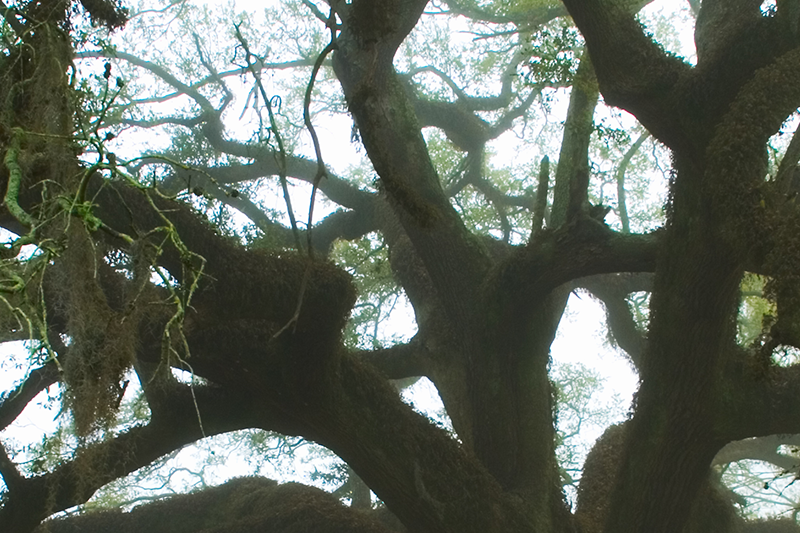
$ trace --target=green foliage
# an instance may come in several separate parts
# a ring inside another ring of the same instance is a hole
[[[335,244],[331,257],[352,275],[358,291],[359,297],[345,331],[345,344],[353,348],[369,349],[382,347],[386,342],[397,342],[400,338],[384,338],[381,326],[386,323],[395,308],[400,304],[402,292],[393,276],[388,257],[388,249],[382,239],[371,234],[355,242],[339,241]]]
[[[742,299],[739,310],[737,337],[739,342],[743,345],[750,345],[761,335],[764,329],[765,318],[768,326],[770,318],[776,314],[775,304],[764,297],[764,289],[766,281],[763,277],[756,274],[746,273],[741,285]]]
[[[598,400],[604,385],[603,380],[596,371],[580,363],[572,364],[554,364],[551,372],[555,393],[557,412],[557,454],[561,468],[562,482],[565,486],[569,485],[574,489],[578,484],[583,461],[594,443],[585,436],[590,433],[599,436],[606,427],[618,421],[618,417],[622,410],[622,399],[615,395],[606,399]]]
[[[569,86],[577,70],[580,53],[583,47],[583,41],[578,31],[567,21],[563,19],[556,19],[553,23],[544,26],[531,35],[530,49],[526,49],[531,55],[524,73],[527,83],[550,87],[560,87]]]

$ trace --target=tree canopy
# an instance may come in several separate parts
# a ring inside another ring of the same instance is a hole
[[[25,378],[0,396],[0,432],[45,394],[58,409],[59,431],[25,450],[0,433],[0,531],[345,531],[601,533],[796,531],[797,502],[785,496],[788,520],[746,520],[750,508],[771,495],[782,499],[800,471],[800,365],[800,209],[796,203],[800,138],[794,134],[800,100],[800,7],[797,0],[691,0],[678,12],[685,29],[639,0],[339,0],[279,2],[255,11],[176,0],[123,6],[114,0],[17,0],[1,4],[0,224],[9,238],[0,250],[0,342],[27,341]],[[97,491],[199,440],[238,431],[256,456],[274,457],[267,440],[291,451],[301,439],[321,445],[341,462],[329,476],[344,484],[333,495],[305,486],[243,477],[216,488],[135,509],[41,522],[52,515],[86,503]],[[551,348],[570,294],[579,290],[604,304],[610,340],[629,360],[640,382],[627,420],[604,431],[577,476],[574,448],[563,447],[591,412],[592,374],[551,365]],[[397,392],[422,376],[432,383],[446,411],[433,418],[417,411]],[[413,315],[413,334],[386,333],[405,301]],[[766,480],[743,460],[772,464]]]

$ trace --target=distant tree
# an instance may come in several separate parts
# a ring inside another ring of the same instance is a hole
[[[797,1],[706,0],[685,6],[695,16],[696,59],[665,51],[670,36],[658,40],[636,17],[645,0],[421,1],[417,0],[286,2],[260,18],[173,2],[130,11],[109,0],[30,0],[0,4],[4,21],[0,74],[1,226],[13,235],[0,252],[1,340],[29,340],[31,368],[24,382],[1,397],[0,428],[7,428],[36,396],[56,383],[71,424],[34,451],[31,464],[2,437],[0,531],[29,533],[51,514],[85,503],[98,489],[204,437],[248,429],[304,438],[324,446],[346,463],[353,507],[371,507],[363,482],[399,522],[377,521],[310,488],[264,486],[258,514],[233,518],[242,500],[226,496],[235,484],[116,515],[120,531],[183,509],[192,530],[297,531],[313,513],[336,513],[336,526],[350,531],[479,532],[724,532],[798,529],[791,521],[744,522],[720,476],[724,465],[751,457],[781,465],[800,431],[800,375],[791,353],[800,346],[800,212],[796,200],[800,136],[787,143],[774,137],[800,106],[800,16]],[[585,289],[605,304],[610,335],[637,370],[641,382],[629,420],[608,430],[588,456],[573,513],[563,493],[567,480],[555,413],[584,394],[574,381],[554,385],[549,351],[570,292]],[[435,385],[452,428],[434,423],[403,402],[391,380],[409,381],[423,375]],[[317,131],[352,117],[339,135],[362,149],[363,161],[334,171]],[[402,293],[413,309],[417,331],[411,340],[384,338],[380,327]],[[646,195],[659,170],[669,175],[663,223]],[[498,164],[495,139],[515,135],[526,161]],[[563,127],[553,127],[559,94],[570,93]],[[141,396],[119,412],[131,380]],[[223,506],[205,522],[193,509]],[[167,132],[170,146],[140,147]],[[132,37],[117,41],[106,32],[125,27]],[[299,194],[310,196],[309,208],[296,206]]]

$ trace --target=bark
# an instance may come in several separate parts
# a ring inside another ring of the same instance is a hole
[[[45,523],[38,531],[57,533],[99,533],[107,531],[149,531],[153,533],[193,533],[199,531],[218,533],[265,531],[278,531],[289,533],[312,531],[323,533],[339,533],[350,531],[369,533],[386,533],[390,530],[368,514],[346,507],[335,498],[321,490],[295,483],[278,484],[265,478],[243,477],[232,479],[223,485],[186,495],[178,495],[137,507],[130,513],[110,512],[99,512],[66,519],[57,519]]]
[[[347,352],[341,334],[356,297],[349,275],[328,262],[294,253],[251,250],[219,235],[190,208],[147,189],[108,179],[81,164],[69,142],[73,123],[65,73],[72,54],[63,28],[68,6],[57,2],[32,3],[24,18],[3,12],[12,28],[37,20],[36,32],[19,31],[25,44],[0,61],[0,66],[15,76],[3,89],[0,140],[6,164],[0,177],[8,190],[0,223],[41,243],[56,242],[45,284],[52,327],[72,337],[68,359],[93,341],[109,359],[132,347],[104,343],[114,336],[107,316],[128,318],[136,348],[132,357],[153,415],[149,423],[89,445],[50,473],[24,478],[2,448],[0,470],[8,488],[0,513],[0,529],[28,533],[46,514],[84,502],[98,487],[202,436],[251,426],[309,438],[336,452],[411,532],[637,532],[721,531],[740,526],[709,482],[708,466],[730,440],[800,431],[797,417],[799,369],[774,367],[764,346],[748,351],[735,346],[740,277],[746,269],[773,277],[780,318],[763,346],[797,343],[800,215],[785,194],[785,180],[766,181],[765,142],[800,104],[796,25],[781,1],[776,17],[762,17],[753,1],[704,1],[697,18],[698,66],[694,68],[662,51],[637,25],[630,2],[565,0],[588,45],[573,88],[555,183],[553,209],[546,228],[536,227],[529,243],[519,247],[472,234],[454,209],[429,156],[420,128],[440,126],[470,157],[469,181],[499,209],[528,200],[499,193],[480,175],[482,146],[533,100],[527,98],[492,127],[474,111],[508,103],[508,71],[498,99],[473,99],[457,93],[459,103],[420,101],[393,65],[394,53],[427,6],[422,0],[330,2],[341,23],[332,64],[380,181],[381,193],[365,192],[335,176],[320,183],[327,197],[352,211],[334,214],[313,229],[322,250],[335,240],[379,230],[389,247],[391,266],[414,306],[420,333],[408,344],[370,352]],[[555,453],[554,404],[548,374],[549,352],[569,289],[583,285],[605,302],[614,335],[630,354],[643,380],[628,429],[597,445],[595,466],[588,462],[576,517],[565,508]],[[607,102],[625,108],[673,151],[675,169],[666,228],[647,235],[613,232],[588,206],[589,143],[598,88]],[[201,185],[229,197],[231,184],[276,172],[273,152],[225,139],[219,110],[192,85],[183,83],[161,66],[127,57],[195,100],[203,113],[183,122],[200,127],[211,145],[254,162],[235,169],[203,169],[216,180]],[[454,424],[456,437],[435,426],[403,403],[386,379],[427,375],[437,387]],[[137,261],[151,260],[178,281],[172,308],[163,304],[169,290],[149,287],[140,265],[130,280],[106,266],[91,269],[110,250],[124,251]],[[653,272],[650,328],[645,338],[637,331],[624,300],[646,273]],[[58,378],[46,365],[0,405],[2,422],[19,414],[22,402]],[[170,382],[162,365],[184,366],[210,384],[193,391]],[[56,184],[84,211],[42,201],[41,181]],[[314,180],[314,162],[292,158],[286,172],[299,180]],[[188,187],[200,177],[178,168],[171,191]],[[543,199],[549,177],[542,171],[538,201]],[[719,514],[702,514],[703,502],[713,502]],[[288,228],[262,222],[288,240]],[[550,18],[559,12],[548,8],[530,16]],[[334,509],[322,500],[302,509]],[[378,531],[381,527],[365,523],[356,530]],[[74,331],[96,334],[85,343]],[[184,296],[197,281],[190,303]]]
[[[654,135],[673,148],[677,176],[673,185],[670,218],[656,265],[647,353],[640,367],[642,382],[609,513],[606,531],[680,531],[686,524],[714,453],[729,439],[726,411],[716,409],[733,384],[722,379],[734,353],[735,333],[733,326],[743,265],[759,225],[754,204],[764,171],[763,143],[800,101],[791,89],[774,100],[763,93],[754,95],[795,59],[791,52],[782,57],[780,50],[755,47],[751,53],[734,58],[730,42],[746,27],[752,30],[754,3],[740,6],[704,2],[698,18],[699,67],[694,71],[655,49],[628,16],[609,2],[567,1],[567,5],[586,38],[605,100],[630,110]],[[702,85],[706,101],[718,100],[700,115],[690,116],[698,101],[685,91],[696,95]],[[725,73],[726,86],[717,85],[708,78],[708,72]],[[786,39],[785,35],[771,35],[767,42]],[[759,16],[754,24],[773,24]]]

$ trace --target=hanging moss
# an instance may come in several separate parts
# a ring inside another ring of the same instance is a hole
[[[106,426],[113,421],[114,413],[119,402],[120,386],[124,373],[133,362],[135,342],[135,319],[110,306],[102,285],[103,270],[107,269],[102,256],[85,227],[79,221],[73,221],[66,230],[66,248],[55,270],[56,274],[53,284],[63,314],[68,317],[67,330],[71,339],[69,355],[64,364],[64,380],[67,387],[69,403],[78,435],[86,436],[99,427]]]

